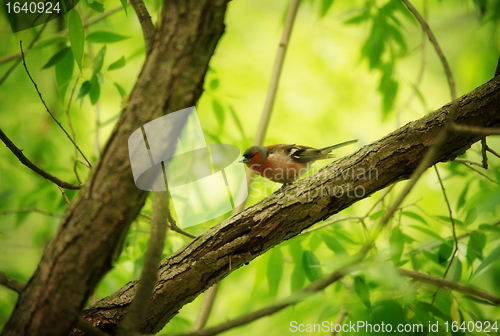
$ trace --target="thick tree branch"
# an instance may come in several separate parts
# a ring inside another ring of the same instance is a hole
[[[3,336],[34,335],[67,335],[77,320],[79,313],[102,276],[111,268],[113,256],[127,231],[143,206],[147,193],[136,188],[131,169],[127,144],[129,135],[144,124],[165,114],[195,105],[201,94],[208,63],[224,30],[225,0],[169,0],[164,3],[161,15],[161,23],[153,49],[146,60],[138,79],[129,97],[129,101],[82,190],[68,208],[56,234],[46,248],[36,271],[19,297],[17,304],[3,331]],[[180,133],[180,129],[164,129],[174,136]],[[173,145],[165,150],[173,150]]]
[[[276,245],[298,234],[315,223],[321,221],[378,191],[410,176],[441,132],[449,111],[449,104],[440,109],[393,132],[382,139],[364,147],[353,154],[338,160],[310,176],[294,184],[284,193],[275,194],[221,223],[195,239],[191,243],[161,263],[158,283],[148,316],[150,321],[143,325],[142,332],[150,333],[159,331],[185,304],[235,270]],[[500,99],[500,76],[459,99],[460,108],[457,118],[458,122],[484,127],[500,126],[500,117],[497,106]],[[84,317],[93,323],[112,329],[121,320],[127,309],[127,305],[135,294],[137,281],[133,281],[109,297],[98,302],[84,311]],[[473,135],[458,135],[451,132],[437,152],[433,163],[451,160],[463,153],[481,138]]]
[[[10,150],[19,160],[22,163],[36,173],[46,179],[54,183],[58,186],[62,188],[73,190],[77,190],[82,188],[82,184],[74,184],[63,181],[38,167],[26,157],[18,147],[9,139],[5,133],[0,129],[0,138],[4,143]]]

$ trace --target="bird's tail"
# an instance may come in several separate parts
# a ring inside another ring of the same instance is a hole
[[[357,142],[358,140],[356,139],[354,140],[352,140],[341,143],[326,147],[320,149],[322,155],[324,155],[328,158],[334,157],[329,154],[332,150],[346,146]]]

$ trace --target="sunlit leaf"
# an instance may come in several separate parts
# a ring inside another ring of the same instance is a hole
[[[322,234],[321,237],[327,247],[336,254],[347,254],[347,252],[344,248],[339,241],[332,236],[327,234]]]
[[[126,94],[126,92],[119,84],[115,83],[114,84],[115,86],[119,92],[121,97],[123,98]]]
[[[410,227],[420,231],[434,238],[442,241],[445,242],[446,240],[442,237],[436,233],[426,228],[420,226],[414,225],[410,225]]]
[[[456,210],[457,212],[464,206],[466,202],[466,198],[469,186],[470,183],[467,183],[461,192],[458,198],[456,206]]]
[[[89,94],[90,100],[92,105],[95,105],[100,95],[100,85],[98,79],[98,77],[94,75],[91,80],[90,83],[91,84],[90,87]]]
[[[283,255],[281,251],[278,247],[272,249],[269,259],[267,271],[267,277],[269,288],[270,294],[272,297],[276,296],[282,276],[284,266]]]
[[[376,212],[371,215],[370,215],[369,219],[371,220],[375,220],[380,218],[385,214],[386,210],[385,209],[381,209],[383,210],[380,210]]]
[[[439,248],[437,256],[438,256],[438,262],[441,263],[442,263],[448,260],[451,256],[453,251],[453,247],[452,243],[448,241],[448,242],[441,244]]]
[[[497,261],[500,256],[500,246],[499,246],[491,252],[478,267],[475,271],[472,276],[476,275],[477,274],[490,265],[494,262]]]
[[[399,263],[402,253],[404,249],[404,241],[402,233],[399,228],[400,227],[396,226],[392,229],[392,232],[390,238],[390,244],[391,258],[394,264],[395,265]]]
[[[63,101],[65,96],[66,91],[72,77],[74,69],[74,58],[69,47],[69,52],[57,63],[55,67],[56,77],[56,82]]]
[[[103,4],[95,1],[91,3],[89,5],[90,9],[91,8],[97,12],[102,13],[104,12],[104,8]]]
[[[93,76],[96,76],[99,72],[100,74],[103,65],[105,53],[106,53],[106,46],[103,46],[99,51],[94,58],[93,71]]]
[[[126,15],[128,14],[127,11],[127,7],[128,3],[127,2],[129,1],[125,0],[120,0],[121,3],[123,7],[126,14]]]
[[[478,215],[477,210],[475,207],[469,210],[466,216],[464,223],[465,226],[467,226],[471,224],[476,220]]]
[[[108,67],[108,71],[109,71],[122,68],[123,67],[126,65],[126,60],[124,56],[123,55],[120,59],[113,63]]]
[[[42,68],[42,69],[46,69],[51,67],[55,65],[71,52],[71,48],[69,47],[65,47],[57,52],[56,54],[52,56],[49,60]]]
[[[321,0],[320,17],[321,17],[325,16],[328,11],[333,3],[334,0]]]
[[[88,42],[97,43],[112,43],[119,42],[123,40],[128,39],[129,37],[105,31],[96,31],[89,34],[88,34],[86,39]]]
[[[33,51],[45,48],[45,47],[50,46],[56,44],[60,44],[65,43],[69,40],[67,36],[53,36],[40,41],[33,46],[29,51]]]
[[[217,79],[212,79],[210,82],[210,89],[212,90],[216,90],[218,88],[219,84],[219,80]]]
[[[370,309],[371,305],[369,289],[365,282],[363,278],[359,276],[355,276],[357,277],[354,277],[354,291],[361,300],[366,307],[366,308]]]
[[[212,106],[216,119],[218,123],[221,128],[224,126],[225,116],[224,109],[220,103],[216,100],[214,100],[216,99],[212,100]]]
[[[81,98],[88,94],[90,90],[91,85],[90,81],[86,81],[84,82],[83,82],[80,88],[79,93],[77,97],[77,98]]]
[[[78,11],[75,9],[70,11],[69,16],[69,21],[68,25],[69,33],[69,39],[71,44],[71,48],[73,55],[81,72],[82,69],[82,62],[84,50],[85,33],[81,19]]]
[[[308,279],[312,282],[319,279],[323,276],[319,261],[312,251],[304,251],[302,258],[302,265],[306,275]]]
[[[416,220],[421,222],[422,223],[428,225],[427,221],[421,216],[413,212],[407,211],[402,211],[401,213],[402,215]]]

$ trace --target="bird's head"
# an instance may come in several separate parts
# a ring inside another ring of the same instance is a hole
[[[267,156],[267,147],[263,146],[253,146],[249,148],[244,152],[243,157],[239,162],[244,163],[249,167],[256,165],[261,166]]]

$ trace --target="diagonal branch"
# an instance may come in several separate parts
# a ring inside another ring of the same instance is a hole
[[[33,171],[46,179],[47,179],[54,183],[58,186],[62,188],[73,190],[77,190],[82,188],[82,184],[73,184],[63,181],[47,172],[46,172],[37,166],[26,157],[22,152],[7,136],[0,128],[0,138],[11,151],[22,163]]]
[[[20,46],[23,63],[25,69],[38,94],[40,99],[45,107],[47,111],[52,118],[58,125],[77,149],[82,156],[90,167],[92,166],[75,142],[60,123],[57,120],[52,113],[51,113],[42,97],[42,96],[35,82],[31,76],[29,72],[25,61],[24,54],[22,46],[22,41],[20,41]]]
[[[148,316],[149,322],[144,324],[141,331],[145,333],[157,332],[187,303],[232,272],[285,240],[297,235],[315,223],[321,221],[382,189],[410,176],[439,135],[449,112],[449,105],[400,128],[387,136],[364,147],[351,155],[336,161],[310,176],[292,185],[286,193],[274,194],[214,227],[162,262],[159,274],[159,280]],[[500,97],[500,76],[459,99],[462,106],[456,120],[466,124],[489,127],[500,125],[500,115],[497,108]],[[120,322],[136,289],[137,281],[132,281],[112,295],[85,309],[84,317],[93,323],[104,325],[111,328]],[[481,138],[468,135],[450,133],[434,159],[434,163],[452,160],[463,153]],[[364,171],[364,179],[356,175]],[[332,194],[338,196],[328,197],[327,190]]]

